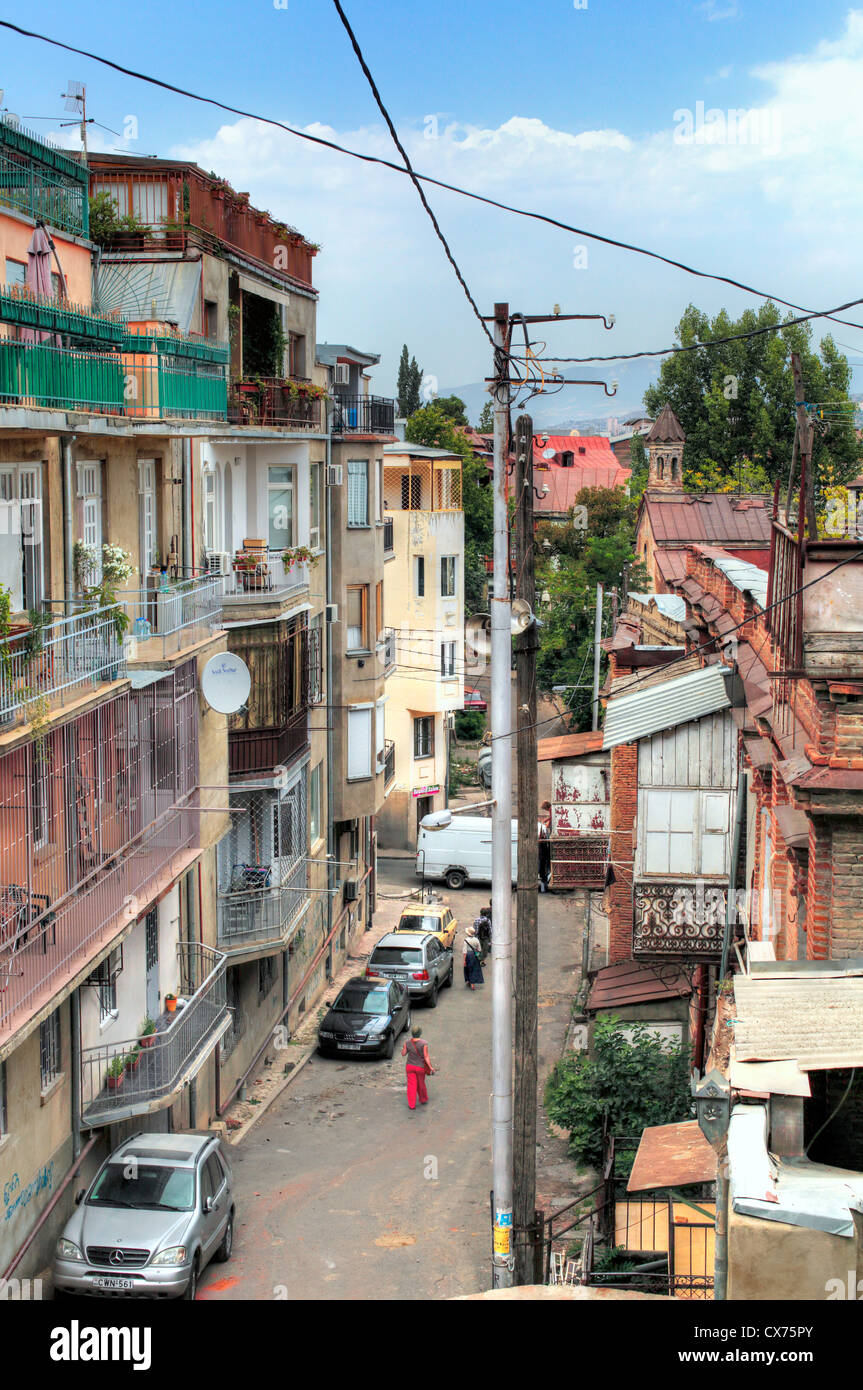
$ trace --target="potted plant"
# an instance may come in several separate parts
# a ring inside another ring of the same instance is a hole
[[[139,1033],[139,1044],[141,1048],[148,1048],[152,1046],[155,1041],[156,1027],[155,1021],[150,1016],[145,1016],[140,1026]]]
[[[176,1011],[177,1007],[177,998],[172,992],[166,995],[164,1000],[166,1011],[172,1013]]]
[[[107,1069],[107,1086],[108,1090],[117,1090],[122,1084],[125,1072],[125,1056],[122,1054],[118,1054],[109,1061]]]
[[[136,1044],[134,1048],[125,1056],[125,1068],[127,1072],[135,1072],[138,1068],[140,1060],[140,1045]]]
[[[295,565],[305,563],[313,565],[317,562],[318,557],[317,553],[306,546],[301,545],[283,550],[282,557],[283,565],[286,571],[291,571]]]

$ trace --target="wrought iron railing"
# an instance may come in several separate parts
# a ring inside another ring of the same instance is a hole
[[[634,888],[633,956],[662,956],[683,961],[708,959],[721,956],[726,917],[725,896],[721,883],[636,880]]]
[[[282,728],[244,729],[229,730],[229,769],[231,774],[266,772],[277,766],[286,766],[308,749],[309,739],[307,707],[292,712]]]
[[[245,950],[258,943],[286,942],[300,915],[308,904],[308,864],[303,858],[286,875],[282,883],[262,888],[220,892],[218,902],[218,945],[225,951]]]
[[[554,837],[550,842],[551,870],[551,886],[556,889],[583,888],[598,890],[604,887],[611,842],[607,835],[589,835],[565,836]]]
[[[392,399],[375,396],[349,396],[337,395],[332,402],[332,430],[334,434],[360,433],[394,435],[396,402]]]
[[[101,607],[85,610],[53,621],[40,629],[27,628],[0,641],[0,728],[16,723],[40,711],[43,706],[62,702],[69,692],[118,679],[125,674],[122,645],[117,624],[117,608]]]
[[[168,1099],[185,1077],[192,1064],[215,1043],[227,1019],[224,954],[200,943],[181,943],[178,947],[179,980],[177,1012],[164,1014],[157,1022],[156,1032],[145,1037],[114,1041],[83,1050],[81,1060],[82,1121],[89,1124],[110,1124],[125,1114],[141,1113],[159,1101]],[[146,1012],[143,997],[140,1011]],[[112,1079],[109,1068],[117,1073]]]
[[[253,380],[236,382],[232,385],[227,415],[231,422],[242,425],[275,426],[317,433],[323,433],[324,403],[323,397],[310,395],[303,387],[307,384],[279,378],[257,378]]]
[[[159,642],[163,653],[176,650],[194,640],[196,631],[206,636],[219,624],[222,602],[222,580],[217,576],[207,576],[177,581],[162,581],[154,576],[154,584],[149,588],[122,592],[118,596],[129,619],[128,631],[134,644],[129,654],[141,655],[140,648],[144,643]]]

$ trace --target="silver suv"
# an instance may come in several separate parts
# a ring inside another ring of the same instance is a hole
[[[235,1212],[231,1173],[217,1137],[210,1134],[139,1133],[124,1141],[104,1162],[89,1189],[82,1189],[76,1196],[76,1208],[58,1241],[53,1264],[54,1285],[56,1292],[108,1296],[195,1299],[200,1274],[211,1259],[228,1260],[232,1249]]]
[[[382,977],[396,980],[407,988],[412,999],[423,999],[432,1008],[436,1007],[439,988],[452,986],[453,980],[453,950],[443,946],[434,934],[401,931],[385,934],[373,948],[365,975]]]

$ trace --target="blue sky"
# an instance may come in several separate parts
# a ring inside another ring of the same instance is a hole
[[[440,177],[753,283],[809,307],[825,307],[857,295],[861,201],[863,14],[845,4],[731,0],[591,0],[580,10],[571,1],[384,4],[379,0],[345,0],[345,6],[415,166]],[[86,81],[90,114],[117,131],[134,115],[139,137],[127,143],[93,129],[97,146],[198,159],[324,246],[314,268],[321,293],[318,336],[382,352],[375,386],[389,392],[403,340],[442,387],[479,380],[488,372],[486,347],[406,179],[310,148],[285,136],[136,82],[89,61],[1,31],[0,76],[6,106],[25,118],[60,115],[66,79]],[[144,13],[136,7],[36,3],[23,14],[0,8],[2,17],[234,104],[327,134],[357,149],[396,157],[330,0],[193,5],[151,0]],[[688,302],[736,311],[758,300],[435,191],[429,194],[475,296],[484,308],[504,297],[517,309],[615,312],[618,323],[610,335],[588,325],[551,331],[560,353],[627,351],[671,343],[675,323]],[[755,111],[745,143],[715,119],[710,136],[686,137],[685,110],[695,114],[701,109]],[[863,330],[835,329],[835,335],[863,359]],[[576,404],[586,412],[606,408],[596,392],[582,390]],[[75,140],[54,121],[30,120],[36,130]]]

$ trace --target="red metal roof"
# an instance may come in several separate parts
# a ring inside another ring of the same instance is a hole
[[[654,553],[654,559],[657,567],[664,581],[668,583],[679,581],[685,579],[687,571],[687,558],[686,551],[681,549],[657,549]]]
[[[642,499],[656,544],[670,543],[705,542],[725,546],[729,543],[740,545],[750,544],[769,549],[772,498],[758,494],[741,496],[723,493],[705,494],[664,494],[649,492]]]
[[[575,733],[542,739],[537,741],[537,757],[538,761],[580,756],[584,754],[602,751],[604,733],[600,730]]]
[[[587,1009],[591,1011],[647,1002],[688,996],[692,993],[691,971],[681,966],[668,965],[658,968],[647,963],[630,960],[605,967],[596,974],[587,1002]]]
[[[564,514],[574,505],[578,492],[587,487],[611,488],[625,485],[631,475],[631,470],[622,466],[610,446],[608,438],[604,436],[584,436],[574,435],[534,436],[534,455],[535,487],[540,491],[545,484],[549,487],[549,493],[534,500],[534,508],[537,513]],[[564,454],[572,454],[572,465],[564,467],[562,461]],[[544,454],[550,450],[554,451],[553,459],[545,459]]]
[[[628,1193],[667,1187],[675,1187],[715,1181],[717,1172],[717,1154],[702,1133],[697,1119],[664,1125],[650,1127],[643,1130],[627,1188]]]

